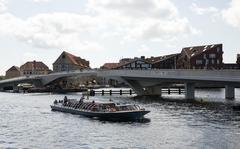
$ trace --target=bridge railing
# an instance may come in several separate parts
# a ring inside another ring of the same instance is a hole
[[[173,69],[169,70],[170,69],[166,70],[113,70],[99,71],[99,75],[103,76],[114,77],[136,77],[141,78],[139,77],[150,78],[177,79],[191,79],[204,80],[223,81],[235,81],[240,82],[240,70],[193,70]]]

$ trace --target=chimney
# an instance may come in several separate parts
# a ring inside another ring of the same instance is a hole
[[[34,60],[33,63],[33,70],[35,73],[36,67],[36,60]]]

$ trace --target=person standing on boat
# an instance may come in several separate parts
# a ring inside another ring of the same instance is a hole
[[[54,100],[54,104],[57,104],[59,102],[56,100]]]
[[[81,104],[85,98],[83,97],[85,96],[82,96],[79,101]]]
[[[64,98],[64,103],[67,103],[67,99],[68,100],[66,95]]]

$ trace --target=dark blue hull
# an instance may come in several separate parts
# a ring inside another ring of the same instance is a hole
[[[81,115],[88,117],[96,117],[101,119],[112,120],[132,120],[139,119],[143,118],[144,115],[150,112],[150,111],[141,110],[127,111],[108,112],[96,112],[85,110],[75,109],[71,107],[68,107],[56,105],[51,105],[51,109],[54,111],[58,111],[68,113],[74,114]]]

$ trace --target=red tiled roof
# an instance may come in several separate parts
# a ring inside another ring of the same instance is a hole
[[[64,52],[65,54],[70,60],[73,64],[78,65],[82,67],[88,68],[89,66],[89,61],[86,61],[86,60],[76,56],[65,51]]]
[[[113,69],[119,66],[119,63],[106,63],[100,68],[105,69]]]
[[[49,70],[48,66],[44,64],[45,63],[38,61],[40,62],[36,61],[31,61],[27,62],[20,67],[21,70],[34,70],[32,69],[36,70],[40,70],[43,71],[44,70],[48,71]]]

